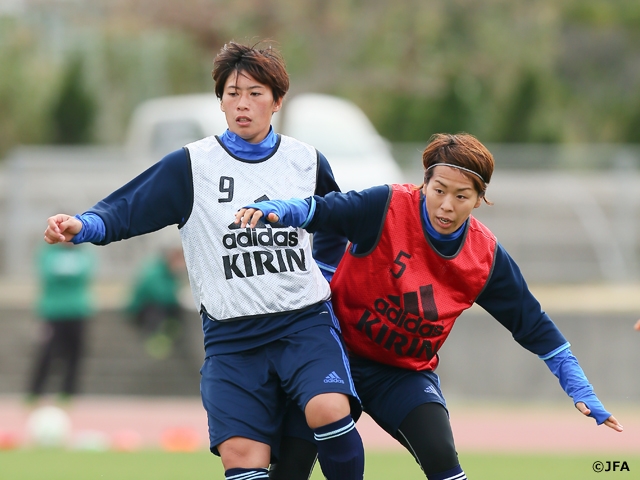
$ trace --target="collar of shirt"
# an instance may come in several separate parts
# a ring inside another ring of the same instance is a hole
[[[271,125],[268,135],[261,142],[257,143],[249,143],[228,129],[219,137],[225,147],[235,156],[245,160],[254,161],[261,160],[269,156],[273,151],[277,143],[278,138]]]

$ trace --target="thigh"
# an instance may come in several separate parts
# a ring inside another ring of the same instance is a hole
[[[205,359],[201,372],[201,392],[203,404],[208,416],[210,448],[213,453],[218,454],[217,445],[233,437],[242,437],[269,445],[272,449],[278,445],[284,413],[286,399],[279,385],[277,377],[270,367],[267,353],[263,347],[246,352],[212,356]]]
[[[412,371],[383,364],[359,358],[351,358],[351,365],[356,387],[361,398],[364,410],[387,432],[395,436],[400,425],[410,412],[420,405],[428,403],[436,403],[442,405],[446,412],[446,403],[440,388],[439,378],[434,372],[422,371]]]
[[[357,419],[360,414],[360,405],[352,378],[348,360],[340,335],[334,328],[327,326],[316,326],[287,336],[277,342],[278,354],[273,356],[276,363],[274,367],[278,373],[283,389],[303,411],[311,398],[324,393],[339,393],[349,396],[353,416]]]

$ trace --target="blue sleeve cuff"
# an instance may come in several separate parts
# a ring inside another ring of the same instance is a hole
[[[566,393],[572,398],[574,403],[583,402],[589,408],[591,412],[589,416],[595,419],[598,425],[603,423],[612,415],[604,407],[594,392],[592,387],[585,375],[576,358],[568,347],[563,346],[558,349],[554,350],[555,354],[551,356],[546,356],[544,360],[550,370],[559,380],[561,386]]]
[[[75,244],[90,242],[94,243],[102,241],[105,237],[106,228],[104,222],[101,217],[93,213],[86,212],[80,215],[74,215],[82,224],[82,230],[72,238],[71,242]]]
[[[312,220],[315,213],[316,207],[316,201],[314,197],[310,197],[309,200],[308,200],[304,202],[308,204],[308,213],[305,220],[304,221],[300,226],[302,228],[306,228]]]
[[[297,198],[292,198],[288,200],[270,200],[253,203],[245,206],[244,208],[252,208],[261,210],[266,218],[271,213],[275,213],[279,218],[278,223],[288,226],[297,227],[307,226],[312,216],[311,206],[306,200]],[[313,210],[315,211],[315,201],[312,199]]]
[[[545,355],[540,355],[539,358],[545,361],[555,356],[561,352],[567,349],[571,346],[569,342],[566,342],[566,343],[555,349],[549,353]]]

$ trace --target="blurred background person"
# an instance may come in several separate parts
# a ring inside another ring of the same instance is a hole
[[[186,270],[184,258],[181,247],[165,247],[145,261],[134,281],[126,310],[131,322],[139,331],[143,337],[145,351],[151,356],[159,359],[168,357],[173,350],[174,345],[181,333],[184,311],[180,304],[179,295],[182,285],[181,279]]]
[[[37,312],[42,321],[42,326],[33,365],[29,379],[27,403],[35,403],[43,395],[47,379],[56,360],[60,360],[63,367],[62,374],[62,383],[58,396],[61,401],[67,401],[77,393],[79,370],[84,352],[87,320],[94,314],[95,308],[94,299],[91,292],[91,285],[95,270],[95,260],[93,255],[87,248],[62,243],[54,246],[45,246],[38,251],[37,263],[40,285],[40,294],[36,305]]]

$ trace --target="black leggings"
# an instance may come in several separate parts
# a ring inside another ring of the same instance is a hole
[[[426,475],[443,472],[456,467],[459,463],[448,415],[444,407],[437,403],[426,403],[417,407],[406,416],[397,432],[395,437],[414,457]],[[302,439],[290,437],[284,437],[281,446],[281,454],[278,463],[272,466],[268,477],[273,480],[308,480],[315,464],[317,452],[315,445]]]
[[[444,407],[437,403],[426,403],[417,407],[408,414],[400,425],[395,437],[414,457],[426,475],[443,472],[456,467],[459,463],[448,415]]]

